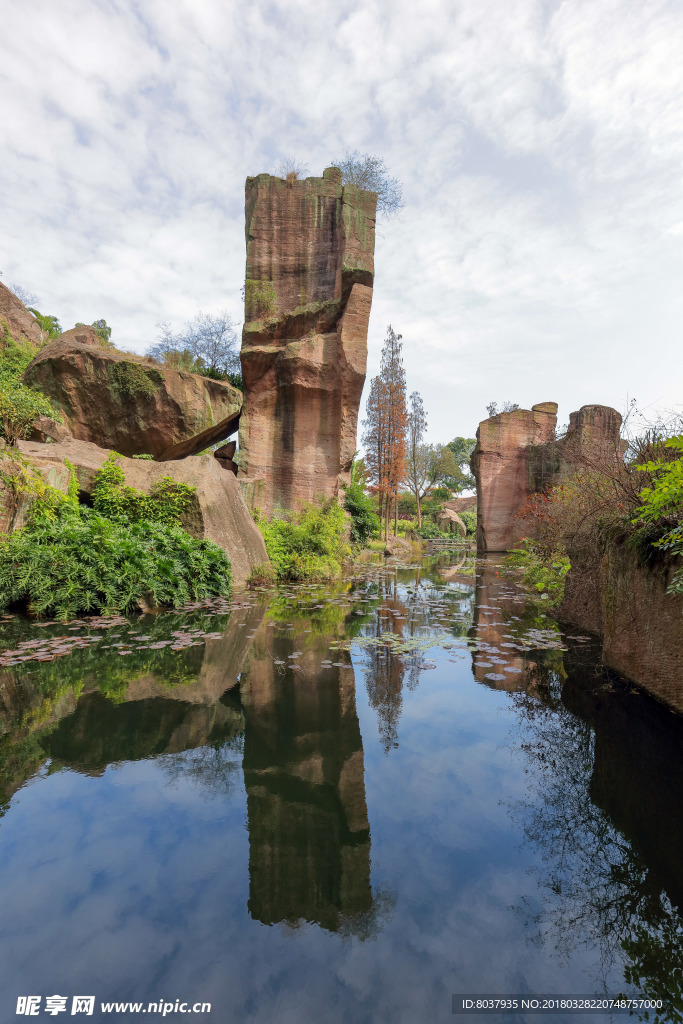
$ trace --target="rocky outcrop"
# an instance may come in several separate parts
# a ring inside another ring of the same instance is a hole
[[[566,479],[580,466],[598,468],[620,460],[624,456],[619,434],[622,418],[613,408],[597,405],[585,406],[570,415],[569,429],[564,437],[556,439],[555,433],[557,413],[557,403],[547,402],[533,406],[531,411],[520,409],[501,413],[480,423],[471,465],[477,484],[477,545],[479,553],[508,551],[530,533],[530,527],[520,516],[533,494],[542,492]]]
[[[5,285],[0,282],[0,340],[4,340],[5,329],[11,338],[18,344],[29,344],[37,348],[44,340],[39,323],[22,303]]]
[[[213,428],[210,444],[222,440],[236,429],[242,402],[242,394],[228,383],[154,364],[139,357],[103,347],[92,327],[78,327],[64,333],[41,350],[25,371],[24,381],[48,394],[74,438],[128,455],[149,454],[159,458],[180,442],[191,440],[189,446],[180,454],[170,454],[169,458],[181,458],[208,446],[203,437],[198,446],[195,436]]]
[[[224,549],[231,561],[235,583],[242,586],[256,564],[268,561],[263,539],[247,508],[234,474],[222,468],[219,461],[210,454],[167,463],[122,458],[120,462],[127,484],[147,493],[162,476],[169,476],[177,482],[196,487],[196,500],[182,523],[192,536],[210,539]],[[74,465],[82,497],[92,493],[96,473],[111,453],[90,443],[71,439],[59,443],[43,444],[27,441],[18,443],[20,450],[51,484],[66,492],[69,482],[69,471],[65,464],[65,459]],[[13,524],[14,529],[22,525],[20,516]]]
[[[449,509],[459,514],[464,511],[467,511],[476,508],[477,504],[477,494],[469,496],[464,496],[452,499],[444,503],[444,509]]]
[[[341,183],[341,171],[329,167],[321,177],[290,182],[265,174],[246,180],[246,234],[247,242],[245,313],[241,355],[246,407],[241,420],[239,478],[250,502],[268,513],[276,507],[296,508],[317,496],[333,497],[348,474],[355,450],[358,409],[366,372],[367,332],[372,297],[376,195]]]

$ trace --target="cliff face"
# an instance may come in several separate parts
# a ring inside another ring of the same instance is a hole
[[[265,174],[246,180],[246,244],[245,322],[241,353],[246,405],[240,423],[239,481],[252,504],[268,513],[276,507],[296,508],[319,495],[334,496],[348,473],[355,449],[358,411],[366,371],[367,339],[374,269],[375,194],[341,184],[341,171],[329,167],[321,177],[290,182]]]
[[[471,465],[477,484],[477,545],[479,553],[509,551],[530,533],[529,525],[519,515],[534,494],[543,492],[571,476],[578,466],[603,466],[622,459],[620,436],[621,416],[613,408],[597,405],[584,406],[577,412],[571,413],[567,433],[556,440],[557,404],[550,401],[533,406],[531,411],[520,409],[498,414],[480,423]]]
[[[557,416],[557,404],[552,402],[537,404],[530,411],[521,409],[499,414],[480,423],[471,463],[477,486],[477,546],[480,553],[505,551],[515,547],[529,530],[516,515],[526,504],[532,492],[529,479],[528,460],[532,447],[554,441]]]
[[[35,318],[17,297],[0,281],[0,338],[6,331],[17,344],[28,343],[37,348],[41,343],[43,339],[40,326]]]

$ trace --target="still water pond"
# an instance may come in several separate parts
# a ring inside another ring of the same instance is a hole
[[[237,595],[230,603],[137,621],[102,619],[35,626],[13,618],[0,624],[0,1021],[14,1020],[18,997],[40,994],[43,1019],[47,996],[67,996],[65,1020],[77,995],[95,995],[94,1020],[150,1021],[153,1012],[102,1013],[103,1001],[212,1003],[206,1021],[335,1022],[452,1021],[452,993],[642,993],[676,1003],[660,1020],[681,1020],[683,944],[683,720],[599,669],[599,647],[590,637],[560,628],[494,565],[453,553],[417,567],[370,565],[342,584]],[[540,1020],[523,1014],[485,1020]],[[559,1014],[552,1021],[591,1019]]]

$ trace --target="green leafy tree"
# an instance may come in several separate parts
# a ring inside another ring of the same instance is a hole
[[[460,470],[459,486],[452,486],[450,490],[474,490],[476,487],[476,481],[470,470],[470,459],[476,443],[476,438],[455,437],[447,446],[453,454],[455,460]]]
[[[29,311],[34,315],[43,333],[47,339],[52,340],[62,333],[61,325],[55,316],[41,314],[36,308],[29,307]]]

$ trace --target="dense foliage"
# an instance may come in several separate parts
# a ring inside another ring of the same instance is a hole
[[[346,517],[342,508],[335,500],[306,505],[300,512],[274,517],[269,521],[259,520],[259,525],[263,534],[267,551],[278,581],[329,580],[341,576],[343,560],[350,554],[345,538],[346,528]]]
[[[559,604],[563,598],[565,578],[570,568],[570,561],[566,554],[560,551],[549,551],[542,545],[525,538],[521,543],[519,548],[513,549],[506,557],[505,561],[507,566],[522,569],[522,581],[537,592],[552,606]]]
[[[68,618],[78,613],[129,612],[140,610],[147,604],[178,606],[192,600],[231,592],[231,566],[223,551],[211,542],[192,538],[179,527],[157,523],[111,520],[84,506],[78,506],[52,520],[41,520],[0,540],[0,608],[25,605],[31,613]]]
[[[126,485],[123,471],[118,463],[119,455],[113,452],[97,474],[93,495],[93,507],[101,515],[111,519],[126,519],[132,522],[154,522],[170,525],[180,525],[182,514],[188,510],[194,501],[195,488],[183,483],[178,483],[168,476],[162,477],[150,490],[148,494]]]
[[[344,507],[351,519],[351,539],[354,544],[366,544],[368,540],[379,536],[380,526],[380,521],[374,509],[374,504],[371,496],[367,494],[361,483],[351,482],[344,492]]]
[[[179,525],[181,515],[192,501],[194,489],[167,478],[160,480],[149,496],[124,485],[123,474],[113,454],[98,473],[93,494],[93,509],[78,504],[75,475],[67,496],[46,485],[38,490],[28,526],[0,539],[0,607],[25,606],[32,614],[48,614],[67,618],[78,613],[132,612],[150,605],[180,606],[188,601],[232,593],[231,565],[221,548],[209,541],[191,538]]]
[[[21,379],[21,375],[35,355],[35,350],[29,345],[19,345],[9,335],[6,330],[3,348],[0,352],[0,433],[10,447],[16,445],[17,440],[28,436],[36,416],[43,415],[54,417],[56,412],[49,400],[42,392],[26,386]]]
[[[653,460],[637,467],[640,471],[650,474],[651,484],[642,489],[639,496],[642,503],[636,510],[636,516],[633,521],[650,540],[654,547],[676,555],[683,555],[683,435],[669,438],[664,444],[667,454],[680,453],[678,458]],[[683,594],[683,569],[679,569],[675,575],[669,591]]]

